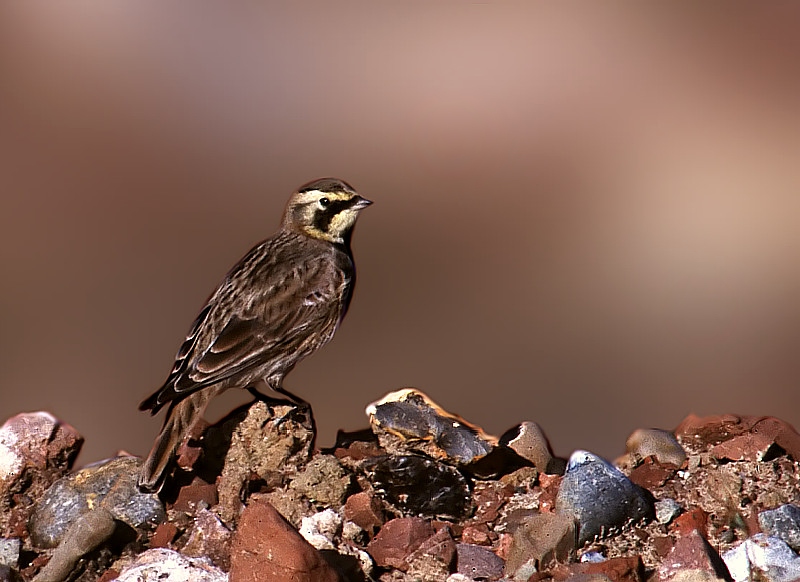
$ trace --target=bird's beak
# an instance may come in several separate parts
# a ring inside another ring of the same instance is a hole
[[[373,202],[359,195],[357,195],[352,199],[353,203],[351,208],[356,210],[360,210],[372,204]]]

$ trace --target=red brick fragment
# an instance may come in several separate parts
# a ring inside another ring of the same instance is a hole
[[[231,557],[230,582],[296,582],[300,580],[312,580],[320,582],[341,582],[341,578],[324,559],[320,553],[312,546],[265,500],[253,495],[241,515],[237,531],[234,535],[231,548]]]

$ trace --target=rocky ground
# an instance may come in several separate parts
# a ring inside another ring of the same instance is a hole
[[[779,419],[735,416],[687,417],[674,431],[638,430],[627,440],[627,454],[613,463],[579,450],[567,460],[554,458],[539,426],[525,421],[498,439],[440,408],[421,392],[402,389],[368,407],[370,430],[340,435],[335,448],[315,451],[313,424],[308,412],[275,402],[260,402],[238,409],[216,425],[199,427],[181,450],[178,466],[160,496],[140,493],[135,485],[141,459],[125,455],[70,472],[83,440],[75,429],[45,413],[19,414],[0,427],[0,580],[137,582],[166,581],[440,581],[499,580],[532,581],[696,581],[719,580],[785,582],[800,580],[800,434]]]

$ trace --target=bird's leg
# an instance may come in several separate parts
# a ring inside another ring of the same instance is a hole
[[[297,411],[307,415],[310,420],[313,433],[316,436],[316,425],[311,406],[309,402],[291,393],[282,387],[281,382],[271,381],[267,380],[267,385],[274,391],[285,396],[294,406]],[[276,425],[282,424],[292,412],[290,412],[275,420]]]

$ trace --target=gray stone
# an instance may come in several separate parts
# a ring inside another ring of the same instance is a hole
[[[89,466],[54,483],[35,506],[29,525],[31,538],[35,546],[42,548],[52,548],[59,544],[72,524],[95,507],[108,511],[113,518],[121,521],[138,530],[148,530],[165,519],[164,507],[156,495],[141,493],[137,485],[141,460],[135,457],[119,457]]]
[[[21,546],[21,540],[18,538],[0,538],[0,565],[5,565],[13,568],[17,568]]]
[[[570,459],[556,498],[556,512],[574,518],[578,523],[578,545],[617,530],[627,523],[654,518],[655,514],[652,498],[649,493],[634,484],[618,469],[606,461],[586,451],[575,451]]]
[[[765,582],[796,582],[800,577],[800,557],[781,539],[763,534],[755,534],[736,547],[724,553],[722,557],[726,564],[731,575],[736,582],[744,582],[754,580],[759,580]]]
[[[676,517],[681,513],[681,507],[679,503],[669,497],[655,502],[655,514],[657,522],[662,525],[667,525]]]
[[[456,564],[457,572],[465,575],[472,579],[496,579],[502,576],[505,564],[503,560],[487,547],[470,544],[461,543],[456,545]]]
[[[800,508],[794,505],[786,504],[775,509],[763,511],[759,513],[758,518],[759,525],[762,531],[767,534],[781,539],[789,545],[793,550],[800,551]]]
[[[498,444],[498,438],[487,434],[479,427],[470,423],[458,416],[445,410],[420,391],[408,388],[390,393],[380,400],[369,405],[366,410],[373,431],[377,436],[382,447],[391,453],[400,455],[421,452],[435,459],[459,466],[464,466],[475,462],[489,454]]]

